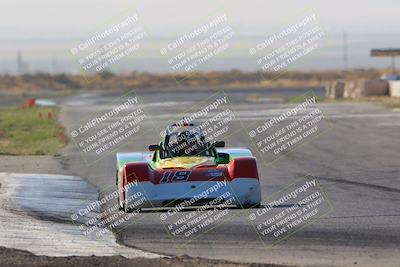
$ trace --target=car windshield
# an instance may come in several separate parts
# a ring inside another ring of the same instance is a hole
[[[169,157],[167,155],[174,157],[179,156],[209,156],[210,154],[208,148],[207,143],[201,131],[198,127],[192,126],[188,126],[186,127],[182,127],[169,133],[168,134],[165,140],[165,147],[167,151],[165,157]]]

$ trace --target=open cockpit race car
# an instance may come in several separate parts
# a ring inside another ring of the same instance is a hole
[[[245,148],[225,148],[225,142],[221,141],[211,142],[207,141],[200,128],[193,124],[185,124],[178,127],[176,124],[166,128],[164,140],[158,144],[149,146],[149,152],[117,153],[117,164],[116,183],[118,187],[120,209],[127,212],[147,208],[158,208],[178,206],[183,209],[187,207],[224,204],[241,208],[259,207],[261,200],[260,186],[256,162],[256,158],[252,156],[251,151]]]

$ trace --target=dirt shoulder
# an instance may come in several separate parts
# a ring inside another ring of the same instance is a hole
[[[25,251],[0,247],[0,257],[2,266],[16,267],[19,266],[32,266],[36,267],[45,266],[56,266],[60,267],[67,266],[85,266],[89,267],[93,266],[100,267],[126,266],[124,267],[137,266],[143,267],[164,266],[173,266],[182,267],[201,266],[230,267],[254,266],[255,267],[277,267],[281,265],[261,264],[255,264],[235,263],[224,261],[185,257],[163,258],[150,259],[142,258],[129,259],[121,256],[97,257],[99,256],[83,257],[58,257],[36,256],[34,254]]]
[[[23,173],[35,173],[58,174],[69,174],[65,167],[63,166],[57,158],[59,156],[47,156],[49,155],[41,156],[12,156],[0,155],[0,169],[2,172]]]

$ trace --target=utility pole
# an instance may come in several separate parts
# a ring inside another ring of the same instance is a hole
[[[22,75],[24,71],[23,69],[23,65],[22,54],[20,50],[18,50],[17,53],[17,73],[18,75]]]
[[[395,74],[396,70],[395,63],[395,56],[391,56],[391,64],[392,74]]]
[[[55,56],[52,57],[51,66],[51,71],[53,75],[56,74],[57,70],[57,61]]]
[[[344,70],[345,72],[348,68],[348,54],[347,56],[348,50],[347,52],[348,48],[347,41],[347,35],[345,31],[343,34],[343,64]]]

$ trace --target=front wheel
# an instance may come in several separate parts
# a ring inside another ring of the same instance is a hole
[[[122,202],[118,199],[119,210],[122,211],[124,211],[124,206],[123,202]]]

